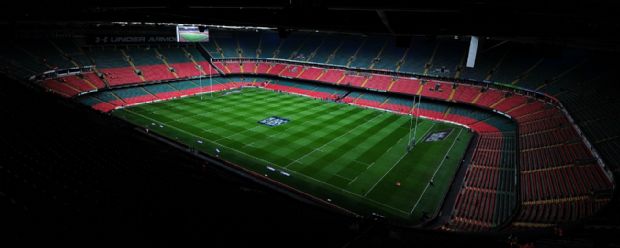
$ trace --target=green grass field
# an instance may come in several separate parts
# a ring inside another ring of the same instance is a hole
[[[240,92],[218,93],[140,105],[114,111],[114,115],[162,135],[176,140],[212,155],[220,148],[223,159],[325,200],[329,199],[332,203],[360,214],[374,213],[409,224],[419,223],[424,212],[431,215],[437,211],[448,189],[461,159],[473,134],[464,128],[450,124],[420,119],[417,128],[417,144],[411,152],[406,153],[410,127],[410,117],[372,109],[368,109],[341,103],[326,102],[306,97],[273,92],[268,90],[247,87]],[[283,125],[271,127],[257,122],[272,116],[284,117],[290,121]],[[441,141],[426,142],[424,138],[439,131],[449,131],[448,135]],[[433,177],[433,185],[428,184]],[[270,171],[267,166],[275,169]]]

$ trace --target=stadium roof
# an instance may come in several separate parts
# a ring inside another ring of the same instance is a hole
[[[52,2],[34,4],[27,1],[19,1],[17,5],[3,8],[0,13],[6,21],[130,21],[155,22],[200,23],[226,25],[246,25],[276,27],[283,29],[313,29],[331,31],[389,34],[398,36],[419,35],[475,35],[497,37],[524,37],[555,41],[564,40],[591,43],[617,44],[619,40],[615,35],[620,29],[620,9],[614,8],[611,1],[565,1],[558,3],[550,1],[506,1],[476,0],[462,1],[457,3],[450,1],[419,1],[415,2],[393,1],[325,1],[321,0],[215,1],[153,1],[144,2],[86,1],[78,5],[60,4]]]

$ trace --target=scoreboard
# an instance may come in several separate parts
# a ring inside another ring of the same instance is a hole
[[[209,38],[209,32],[207,28],[203,26],[187,25],[180,24],[176,26],[176,30],[177,42],[208,42]]]

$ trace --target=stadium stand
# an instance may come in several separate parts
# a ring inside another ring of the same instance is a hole
[[[312,67],[304,67],[303,71],[300,75],[299,73],[299,78],[309,80],[316,80],[323,75],[323,70],[322,68]]]
[[[53,79],[49,79],[42,82],[42,86],[47,89],[54,92],[64,96],[67,97],[71,97],[76,95],[80,93],[80,90],[68,84],[63,81]]]
[[[202,45],[213,58],[227,60],[215,60],[212,65],[200,52],[200,47],[155,45],[140,47],[89,46],[76,48],[75,44],[63,40],[21,45],[2,49],[3,60],[23,76],[39,74],[51,69],[94,63],[97,71],[83,74],[42,80],[40,86],[69,98],[96,91],[79,97],[79,101],[103,112],[128,105],[250,85],[250,81],[240,80],[216,79],[213,88],[186,79],[208,74],[219,75],[215,67],[226,74],[261,74],[329,83],[311,86],[286,80],[274,80],[263,87],[325,99],[340,100],[346,103],[407,113],[411,112],[411,99],[364,91],[368,89],[411,96],[420,95],[426,98],[475,106],[503,113],[516,123],[516,128],[507,118],[490,116],[459,107],[426,103],[419,105],[420,114],[431,118],[451,121],[468,126],[479,134],[474,143],[473,153],[450,220],[443,228],[449,230],[479,231],[500,228],[512,220],[512,228],[553,226],[591,215],[611,199],[600,194],[613,190],[613,182],[599,163],[592,148],[581,136],[581,128],[603,157],[605,162],[614,168],[618,167],[618,133],[609,127],[618,121],[602,107],[617,108],[617,99],[599,97],[600,91],[582,91],[585,80],[610,80],[611,75],[591,75],[594,66],[583,63],[590,58],[579,50],[571,50],[556,58],[532,52],[527,45],[507,42],[481,52],[479,67],[475,69],[462,68],[466,45],[460,40],[430,40],[415,37],[407,49],[397,48],[387,37],[297,33],[281,40],[274,32],[237,32],[227,31],[213,36],[213,42]],[[485,82],[497,82],[507,84],[502,87],[452,82],[444,78],[462,78]],[[542,100],[520,93],[509,85],[553,94]],[[327,65],[310,65],[274,61],[237,59],[257,57],[323,63]],[[386,75],[384,70],[415,73],[411,75]],[[570,114],[580,129],[576,129],[563,111],[563,105]],[[351,68],[378,69],[383,71],[358,71]],[[151,85],[156,81],[178,80],[184,80]],[[423,75],[435,76],[443,79],[429,79]],[[327,64],[349,68],[329,68]],[[610,122],[594,122],[602,117]],[[117,88],[131,85],[135,88]],[[335,86],[347,86],[347,90]]]
[[[329,69],[324,69],[326,70],[323,75],[322,77],[321,75],[320,81],[332,83],[337,83],[344,79],[345,73],[343,70]]]
[[[404,63],[402,65],[399,69],[399,71],[404,72],[408,72],[412,73],[423,74],[427,65],[427,63],[430,59],[435,49],[435,45],[432,41],[422,38],[417,39],[413,39],[409,50],[404,59]]]
[[[115,86],[133,84],[138,82],[142,82],[142,80],[138,75],[134,69],[130,67],[123,67],[121,68],[109,68],[100,70],[108,81],[110,86]]]
[[[451,229],[476,231],[487,230],[499,227],[504,224],[511,216],[516,207],[516,192],[517,186],[515,178],[517,172],[515,139],[514,131],[505,131],[503,132],[481,132],[476,140],[471,162],[466,173],[464,185],[456,200],[455,208],[451,222],[442,228]]]
[[[408,47],[397,47],[396,40],[389,37],[385,42],[384,46],[380,53],[380,55],[376,57],[377,59],[373,64],[372,69],[384,70],[389,71],[396,71],[398,67],[402,64],[401,60],[406,54]]]
[[[320,63],[326,63],[329,59],[331,54],[340,46],[341,42],[340,37],[332,35],[325,35],[322,40],[320,46],[312,52],[308,60],[309,62]]]
[[[447,77],[455,77],[458,70],[460,70],[460,66],[462,65],[465,58],[466,53],[466,43],[452,40],[445,40],[438,43],[436,48],[428,74],[436,76]]]

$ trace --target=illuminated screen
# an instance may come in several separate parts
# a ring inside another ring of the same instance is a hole
[[[203,32],[201,32],[198,26],[193,26],[177,25],[176,32],[177,30],[177,41],[180,42],[208,42],[209,38],[209,34],[208,29],[205,28]]]

